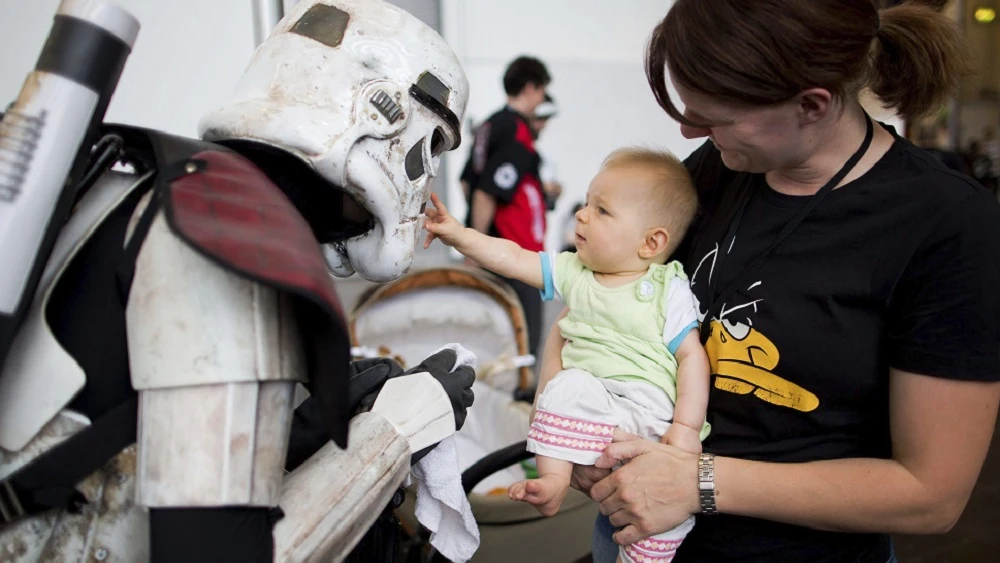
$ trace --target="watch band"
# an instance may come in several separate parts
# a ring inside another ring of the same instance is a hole
[[[699,457],[698,468],[699,486],[699,497],[701,513],[707,515],[713,515],[718,514],[715,491],[714,466],[714,454],[701,453]]]

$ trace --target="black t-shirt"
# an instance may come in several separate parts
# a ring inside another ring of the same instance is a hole
[[[533,136],[526,120],[511,108],[506,107],[493,115],[478,128],[470,156],[460,177],[471,187],[470,193],[480,189],[497,200],[497,208],[488,234],[517,242],[523,248],[534,251],[542,251],[544,238],[546,203],[539,176],[540,158],[535,149]],[[471,227],[472,201],[470,196],[470,208],[467,223]]]
[[[859,457],[891,457],[888,395],[890,367],[942,378],[991,381],[1000,379],[1000,206],[982,187],[906,141],[898,138],[887,154],[864,176],[831,192],[774,251],[713,319],[707,348],[713,371],[708,416],[714,430],[704,444],[706,451],[745,459],[790,462]],[[680,251],[703,315],[716,292],[720,293],[767,247],[809,197],[786,196],[771,189],[761,174],[736,173],[725,169],[718,150],[708,142],[685,161],[699,190],[701,212]],[[884,561],[889,555],[886,535],[832,533],[750,518],[724,516],[701,518],[675,561]],[[745,189],[750,195],[734,239],[725,238]]]

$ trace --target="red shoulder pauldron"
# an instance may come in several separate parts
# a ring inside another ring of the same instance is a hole
[[[299,293],[305,292],[319,298],[343,319],[343,311],[320,247],[306,221],[277,186],[248,160],[238,154],[220,151],[202,151],[188,160],[193,172],[171,180],[165,195],[165,208],[170,224],[177,233],[210,258],[227,268],[269,285]]]

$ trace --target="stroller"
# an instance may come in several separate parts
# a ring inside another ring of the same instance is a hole
[[[534,391],[532,366],[535,358],[527,354],[527,335],[523,311],[515,294],[504,282],[484,271],[462,267],[441,267],[414,272],[362,295],[351,314],[350,325],[355,355],[391,357],[405,367],[414,365],[445,343],[457,342],[478,355],[475,403],[456,438],[462,481],[481,534],[480,548],[471,561],[475,563],[540,562],[571,563],[589,554],[597,504],[576,490],[570,490],[557,516],[544,518],[531,505],[508,499],[507,486],[526,477],[525,461],[534,456],[524,449]],[[411,489],[396,514],[408,539],[402,542],[401,561],[445,561],[429,544],[429,532],[421,527],[413,514],[415,492]]]

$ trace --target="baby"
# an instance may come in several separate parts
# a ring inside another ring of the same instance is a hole
[[[558,324],[566,343],[562,351],[563,370],[539,390],[527,448],[536,454],[539,478],[515,483],[508,491],[511,499],[527,501],[548,517],[557,512],[568,490],[573,464],[593,465],[617,430],[668,443],[694,453],[701,453],[701,441],[709,432],[705,422],[710,372],[708,359],[698,337],[696,303],[680,263],[666,261],[682,239],[696,212],[697,197],[685,166],[669,153],[630,147],[610,154],[589,186],[585,206],[576,213],[576,253],[564,252],[554,256],[524,250],[511,241],[490,237],[460,224],[433,194],[427,212],[425,249],[436,237],[491,271],[539,287],[546,300],[558,292],[570,311]],[[673,530],[621,548],[619,561],[649,560],[669,561],[694,522],[692,517]]]

